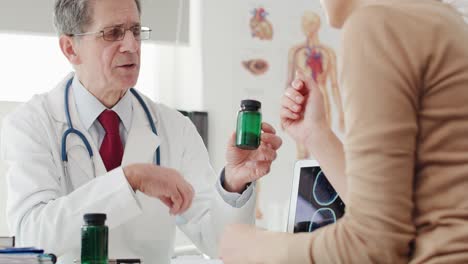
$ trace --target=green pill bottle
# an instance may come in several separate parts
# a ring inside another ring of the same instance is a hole
[[[84,220],[85,224],[81,227],[81,264],[108,264],[108,228],[105,224],[106,214],[84,214]]]
[[[254,100],[241,100],[241,108],[238,113],[237,119],[236,138],[236,146],[239,148],[249,150],[253,150],[258,148],[260,144],[261,128],[262,121],[261,106],[261,102]]]

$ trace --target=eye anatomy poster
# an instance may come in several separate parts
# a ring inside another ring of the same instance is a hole
[[[255,59],[251,59],[243,61],[242,63],[245,69],[254,75],[260,75],[266,73],[266,72],[268,69],[268,63],[266,60],[259,58]]]

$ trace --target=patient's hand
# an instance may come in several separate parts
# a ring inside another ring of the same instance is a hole
[[[314,140],[320,140],[322,132],[330,130],[327,120],[322,93],[313,79],[306,77],[301,73],[297,71],[295,78],[287,89],[282,97],[281,102],[280,116],[282,128],[295,140],[297,144],[304,146],[313,145],[311,141]]]
[[[239,224],[235,224],[227,227],[221,239],[220,250],[220,257],[224,264],[232,264],[277,263],[288,263],[287,240],[284,239],[292,234],[270,232],[253,226]]]

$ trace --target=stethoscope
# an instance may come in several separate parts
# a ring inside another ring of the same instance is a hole
[[[94,176],[95,176],[95,168],[93,158],[93,151],[89,142],[82,132],[74,128],[71,119],[69,109],[69,92],[71,85],[73,81],[73,76],[67,83],[65,88],[64,99],[65,102],[64,107],[68,128],[62,136],[61,145],[61,159],[64,167],[64,171],[66,180],[70,180],[68,176],[67,167],[68,169],[68,157],[66,149],[66,140],[69,135],[74,134],[80,138],[86,148],[92,164]],[[146,104],[142,98],[135,89],[131,88],[130,91],[136,98],[143,109],[145,113],[151,127],[152,132],[156,135],[158,135],[152,116]],[[156,165],[160,166],[160,146],[156,150],[155,161]]]

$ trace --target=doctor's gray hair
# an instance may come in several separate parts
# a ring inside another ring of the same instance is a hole
[[[92,11],[93,11],[90,7],[91,1],[100,1],[98,0],[56,0],[54,8],[54,25],[58,35],[68,35],[82,33],[86,29],[84,28],[92,23]],[[140,0],[135,0],[139,13],[141,15],[141,5]]]

